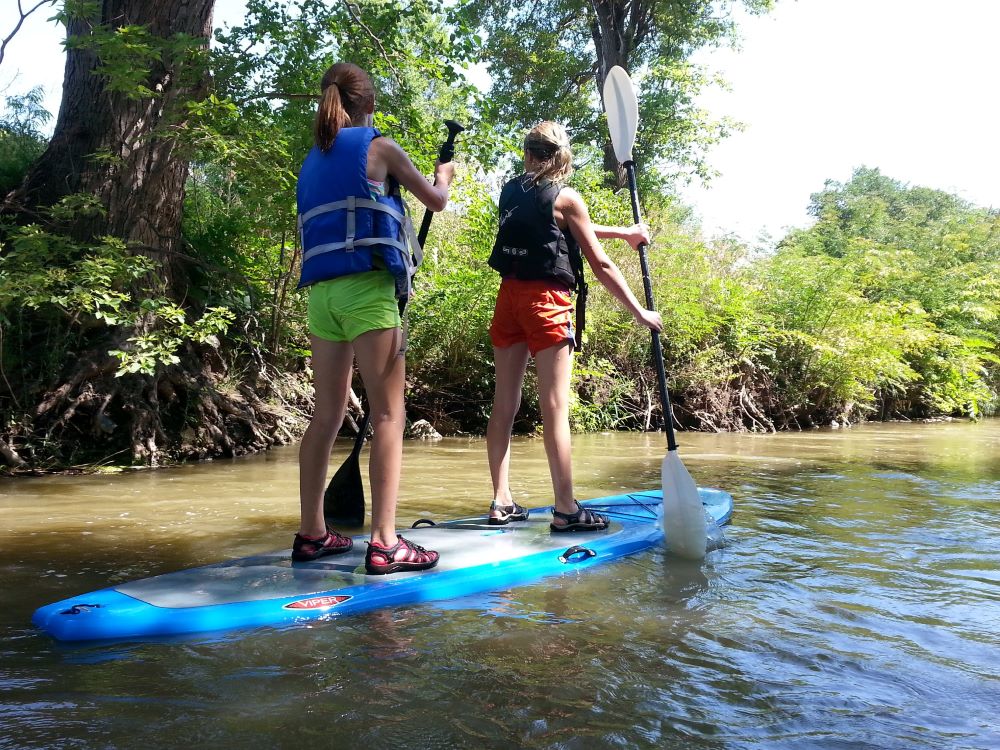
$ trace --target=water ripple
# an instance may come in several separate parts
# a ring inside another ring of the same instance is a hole
[[[723,545],[699,564],[673,559],[661,548],[587,572],[442,604],[409,607],[301,626],[119,645],[58,646],[26,626],[33,607],[71,593],[247,551],[245,543],[263,551],[278,532],[287,537],[295,479],[294,453],[275,452],[266,459],[121,479],[117,494],[141,497],[164,490],[150,501],[153,545],[130,523],[150,510],[137,503],[125,520],[95,486],[36,483],[42,491],[29,497],[22,484],[0,501],[23,526],[0,543],[0,748],[212,747],[217,750],[309,746],[387,746],[423,748],[691,748],[697,750],[985,750],[1000,747],[1000,478],[982,468],[1000,465],[983,434],[1000,436],[1000,423],[968,428],[903,426],[775,436],[685,436],[691,468],[701,483],[728,488],[737,496],[737,510]],[[583,487],[605,488],[608,475],[653,486],[663,448],[658,437],[603,435],[574,439]],[[472,501],[467,476],[481,468],[481,446],[447,442],[421,451],[422,467],[441,489],[418,504],[444,516],[459,515]],[[544,453],[538,440],[514,445],[526,492],[533,496],[549,492]],[[223,550],[205,523],[252,516],[273,501],[276,510],[243,528],[243,538]],[[176,496],[183,486],[197,499],[195,518]],[[92,536],[53,534],[91,520]],[[139,549],[120,549],[122,532],[142,543]],[[38,528],[45,528],[45,555],[38,555]]]

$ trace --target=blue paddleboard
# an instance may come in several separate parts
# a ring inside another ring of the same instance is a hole
[[[450,599],[485,591],[507,588],[549,576],[593,566],[650,548],[663,540],[657,517],[662,500],[661,491],[646,491],[584,501],[583,505],[608,515],[613,523],[603,532],[550,532],[551,506],[532,510],[529,520],[491,527],[484,516],[447,521],[433,525],[429,520],[404,533],[409,540],[441,553],[440,564],[431,570],[370,577],[364,573],[365,536],[357,536],[352,552],[304,563],[291,562],[289,550],[227,561],[121,584],[40,607],[33,615],[33,624],[61,641],[120,640],[286,624],[335,617],[416,602]],[[732,496],[720,490],[698,488],[707,513],[719,526],[729,521],[733,506]]]

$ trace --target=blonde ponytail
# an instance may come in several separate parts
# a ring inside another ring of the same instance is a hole
[[[325,152],[331,148],[340,128],[350,126],[360,121],[374,105],[374,90],[369,76],[357,65],[341,62],[333,65],[325,73],[321,83],[322,93],[314,125],[314,137],[317,146]]]
[[[534,181],[548,180],[559,183],[565,182],[573,172],[571,151],[569,138],[563,126],[553,121],[544,121],[533,127],[525,138],[524,145],[525,155],[529,154],[541,165],[534,174]]]

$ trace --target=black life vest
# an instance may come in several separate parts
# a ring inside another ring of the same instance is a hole
[[[545,179],[535,184],[532,174],[524,174],[506,183],[501,192],[499,203],[499,230],[488,264],[506,278],[510,277],[522,280],[555,280],[577,294],[577,316],[575,349],[580,350],[585,322],[585,309],[587,293],[581,250],[571,232],[560,229],[554,217],[554,203],[563,186]]]

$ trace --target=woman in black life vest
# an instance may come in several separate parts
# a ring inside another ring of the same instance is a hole
[[[503,275],[490,332],[494,348],[496,378],[494,404],[487,431],[487,446],[494,496],[490,511],[491,525],[526,519],[528,512],[514,501],[509,488],[510,440],[529,356],[535,358],[545,446],[555,497],[552,531],[606,529],[607,518],[580,507],[574,498],[568,408],[574,344],[572,290],[575,284],[572,258],[579,252],[588,262],[595,276],[640,324],[658,332],[663,326],[658,312],[645,310],[599,242],[599,238],[622,238],[634,248],[650,240],[645,226],[609,227],[592,224],[585,202],[576,191],[561,184],[572,173],[570,143],[563,126],[553,122],[539,123],[524,139],[524,174],[504,185],[500,200],[500,226],[489,264]]]

